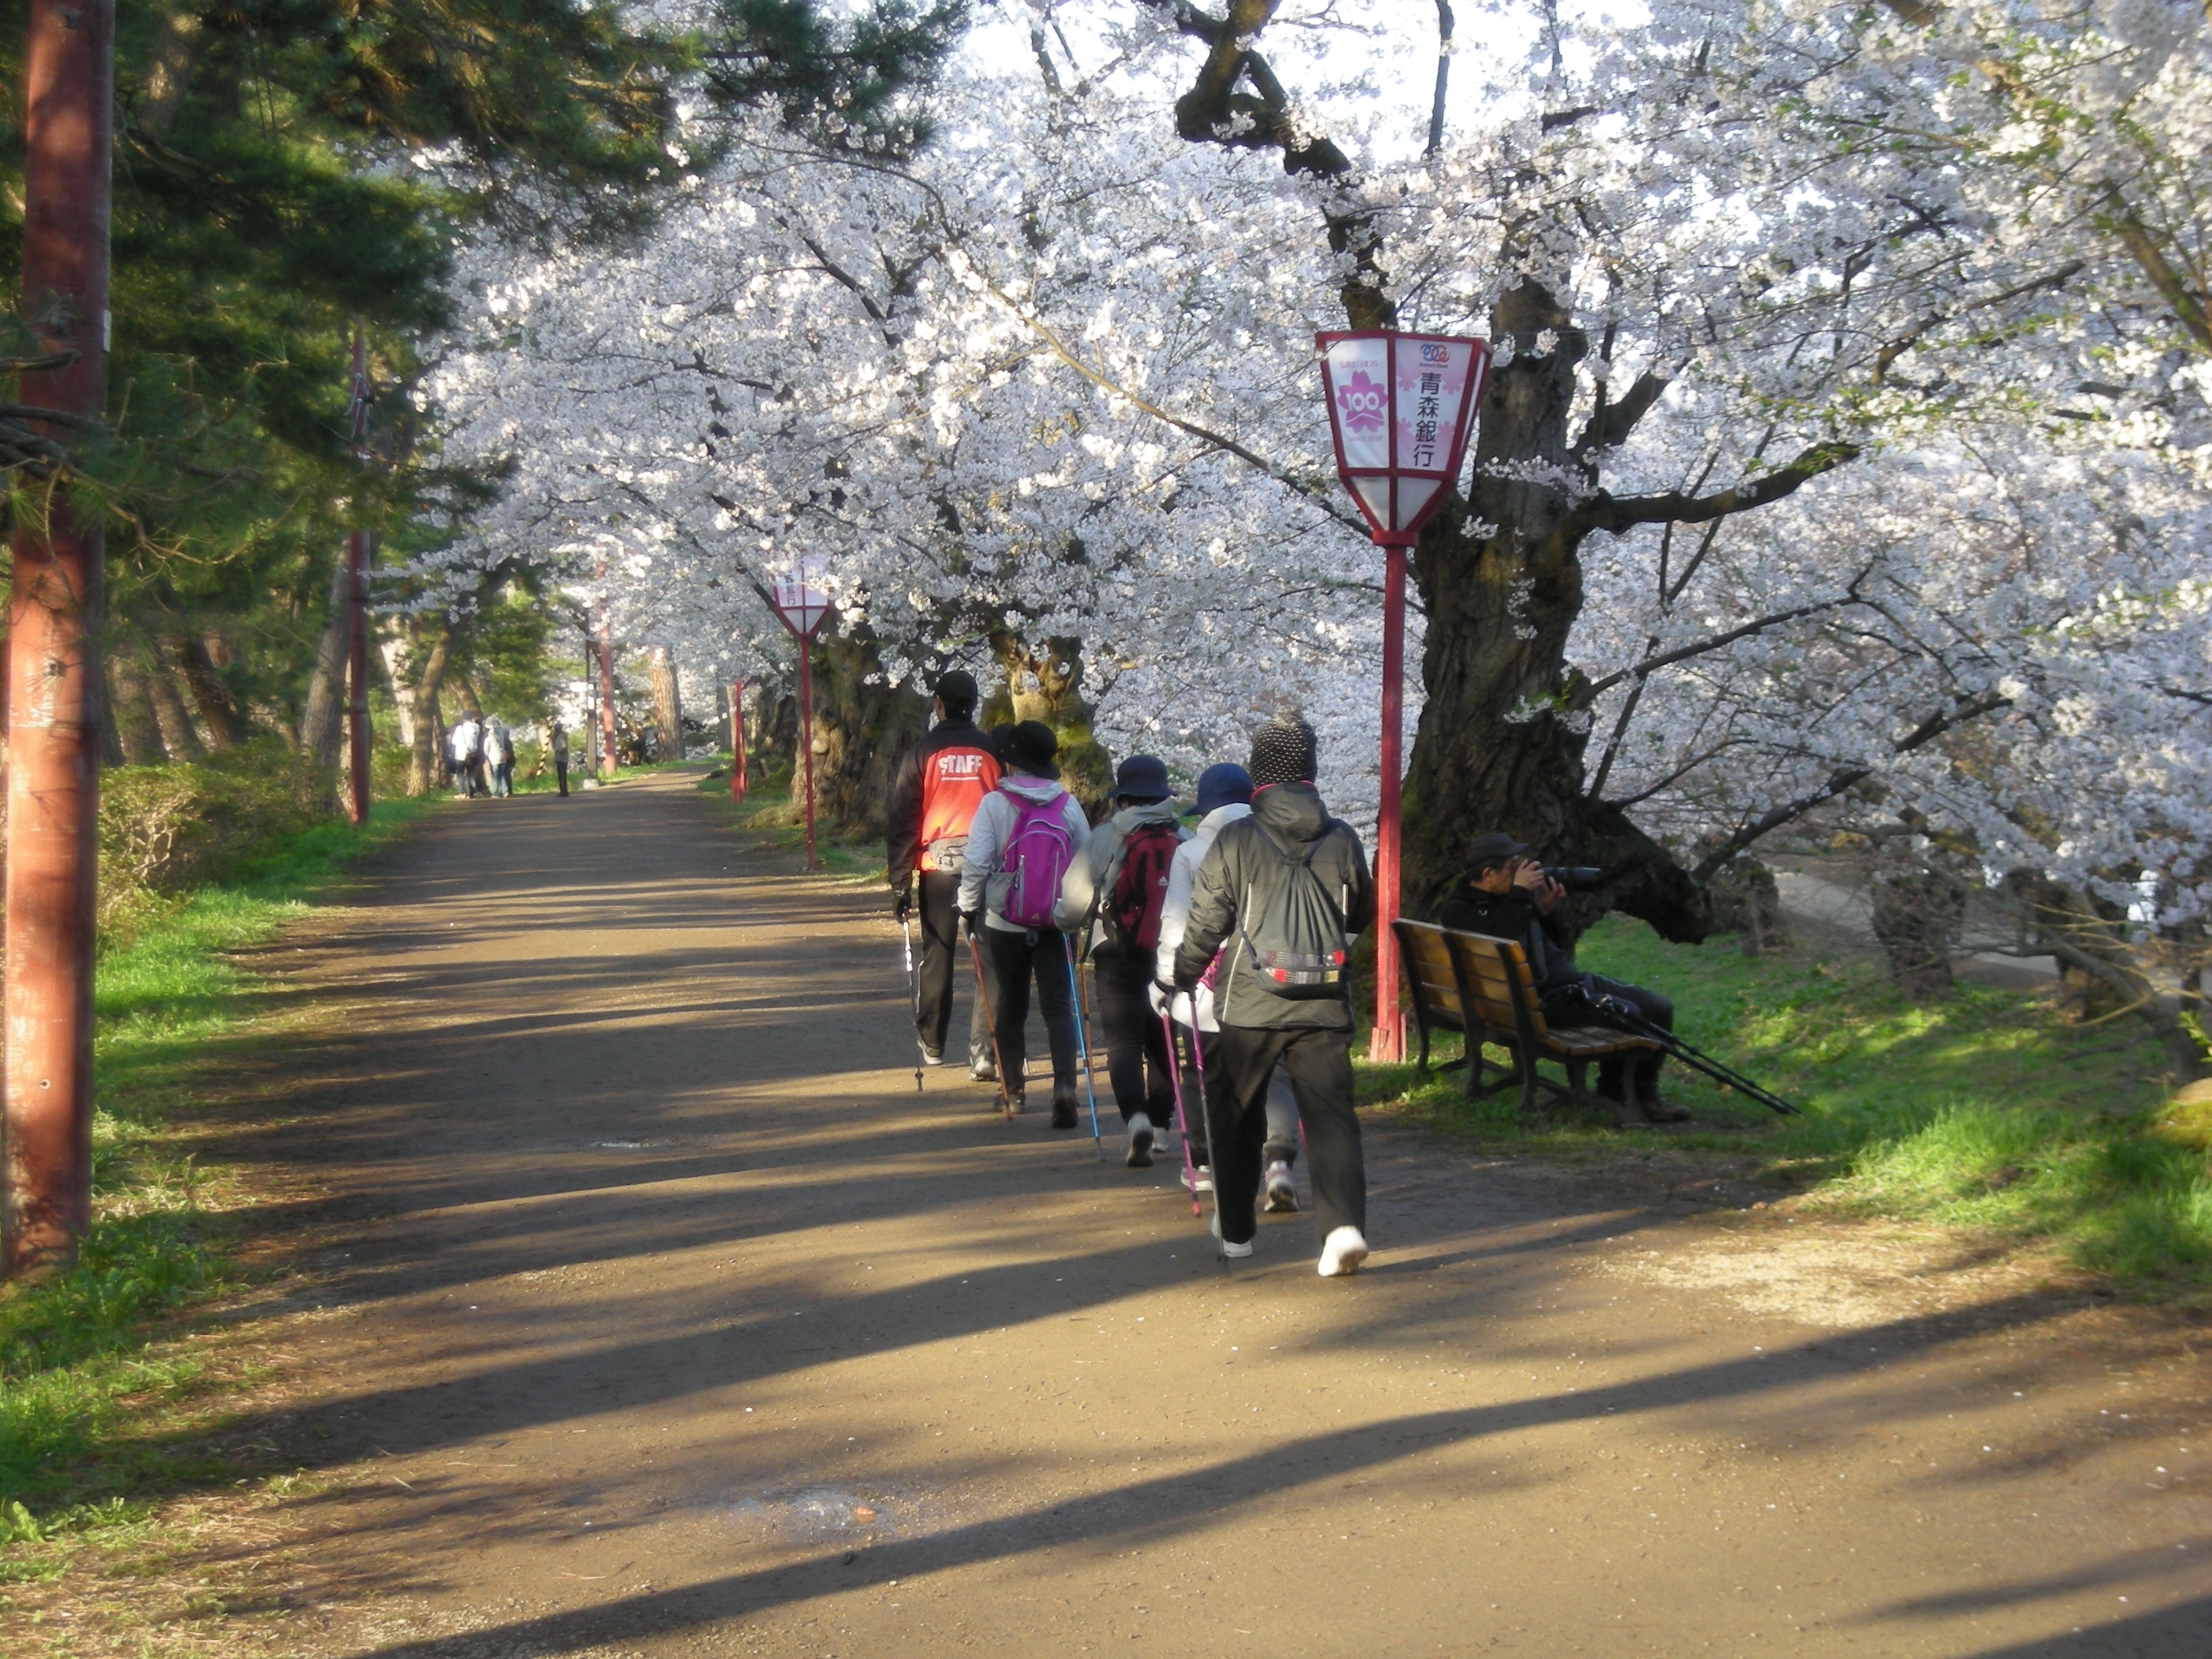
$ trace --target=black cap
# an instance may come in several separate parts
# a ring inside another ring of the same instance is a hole
[[[1118,769],[1113,792],[1115,798],[1145,803],[1164,800],[1172,793],[1164,761],[1152,756],[1138,755],[1125,758]]]
[[[1475,838],[1469,847],[1468,854],[1468,867],[1471,870],[1478,870],[1518,856],[1528,851],[1528,847],[1502,832],[1489,832]]]
[[[977,682],[972,675],[964,670],[955,669],[940,675],[933,687],[933,695],[943,702],[948,710],[964,709],[972,711],[980,696]]]
[[[1057,740],[1050,727],[1039,721],[1022,721],[1006,734],[1000,751],[1002,761],[1012,769],[1048,779],[1057,779],[1060,771],[1054,760],[1057,751]]]

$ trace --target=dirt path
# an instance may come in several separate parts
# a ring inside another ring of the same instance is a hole
[[[1374,1123],[1371,1270],[1351,1283],[1319,1280],[1305,1217],[1266,1223],[1255,1260],[1224,1273],[1166,1168],[1139,1176],[1031,1116],[1008,1126],[951,1069],[915,1094],[896,938],[874,895],[771,872],[738,853],[685,778],[442,813],[329,935],[274,958],[293,988],[328,1000],[335,1030],[304,1091],[313,1118],[258,1152],[325,1185],[339,1223],[319,1310],[291,1321],[286,1350],[313,1389],[263,1428],[321,1477],[288,1515],[323,1605],[292,1622],[287,1650],[364,1659],[567,1655],[1290,1654],[2166,1656],[2212,1655],[2212,1415],[2189,1333],[2104,1310],[1892,1232],[1607,1198],[1585,1181],[1477,1161]]]

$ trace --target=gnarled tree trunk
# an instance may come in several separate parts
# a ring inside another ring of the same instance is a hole
[[[1610,878],[1595,893],[1577,895],[1567,908],[1571,927],[1616,907],[1644,918],[1672,940],[1701,939],[1708,927],[1703,895],[1668,853],[1636,828],[1619,809],[1587,798],[1582,763],[1588,717],[1572,706],[1579,675],[1566,665],[1567,641],[1583,601],[1579,547],[1593,526],[1557,485],[1486,477],[1485,463],[1539,462],[1565,469],[1571,463],[1569,422],[1585,338],[1546,289],[1528,281],[1498,298],[1492,316],[1492,337],[1514,343],[1514,359],[1493,373],[1479,415],[1472,513],[1496,531],[1478,539],[1462,535],[1466,518],[1454,503],[1431,522],[1413,555],[1413,572],[1426,615],[1422,673],[1425,697],[1406,785],[1403,814],[1407,909],[1429,915],[1463,871],[1468,843],[1485,831],[1503,830],[1534,846],[1547,862],[1601,866]],[[1537,337],[1547,329],[1558,336],[1553,349],[1540,355]]]
[[[671,653],[666,646],[653,646],[648,653],[648,672],[656,731],[656,758],[661,762],[681,761],[684,757],[679,686]]]
[[[1002,694],[995,693],[985,704],[986,720],[997,711],[1003,695],[1005,712],[1015,721],[1036,720],[1051,727],[1059,741],[1058,762],[1063,783],[1097,822],[1103,814],[1112,780],[1112,761],[1092,732],[1093,707],[1081,693],[1085,662],[1080,639],[1060,635],[1031,642],[1002,629],[988,635],[994,654],[1006,678]]]

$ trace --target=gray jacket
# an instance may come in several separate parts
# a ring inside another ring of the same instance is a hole
[[[988,927],[1015,933],[1024,931],[1004,919],[1003,906],[1012,889],[1012,877],[1000,867],[1001,849],[1019,813],[1013,797],[1041,804],[1059,799],[1073,848],[1069,870],[1082,867],[1084,849],[1091,830],[1080,805],[1055,781],[1025,774],[1012,773],[980,803],[970,823],[965,848],[957,908],[964,915],[983,910]]]
[[[1074,932],[1089,921],[1092,926],[1089,945],[1094,951],[1109,939],[1103,918],[1092,914],[1102,892],[1109,892],[1118,877],[1120,860],[1127,836],[1139,826],[1150,823],[1177,827],[1177,811],[1172,800],[1126,806],[1094,829],[1082,854],[1072,862],[1064,878],[1054,915],[1055,924],[1063,931]],[[1178,827],[1178,839],[1188,839]]]
[[[1311,783],[1267,787],[1255,795],[1250,815],[1222,827],[1196,873],[1187,928],[1175,957],[1175,982],[1186,990],[1196,985],[1225,939],[1233,943],[1216,979],[1215,994],[1222,1024],[1252,1028],[1352,1030],[1349,999],[1296,1000],[1277,996],[1263,987],[1237,935],[1239,925],[1264,915],[1273,896],[1292,878],[1291,861],[1312,853],[1309,867],[1343,913],[1346,948],[1374,918],[1374,892],[1364,848],[1351,827],[1329,817]]]

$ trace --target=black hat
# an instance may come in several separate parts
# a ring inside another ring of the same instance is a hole
[[[1139,754],[1125,758],[1118,769],[1113,791],[1114,797],[1146,804],[1164,799],[1172,793],[1166,769],[1160,758]]]
[[[979,697],[979,688],[975,678],[964,670],[955,669],[940,675],[933,687],[933,695],[943,702],[947,710],[963,709],[972,711]]]
[[[1049,726],[1035,720],[1018,723],[1006,734],[1001,748],[1001,760],[1011,769],[1048,779],[1057,779],[1060,771],[1054,762],[1058,741]]]
[[[1521,855],[1529,850],[1528,846],[1501,832],[1489,832],[1475,838],[1469,847],[1468,854],[1468,866],[1470,871],[1476,871]]]
[[[1316,740],[1312,727],[1296,714],[1278,714],[1255,734],[1247,769],[1255,791],[1267,786],[1314,781],[1316,769]]]

